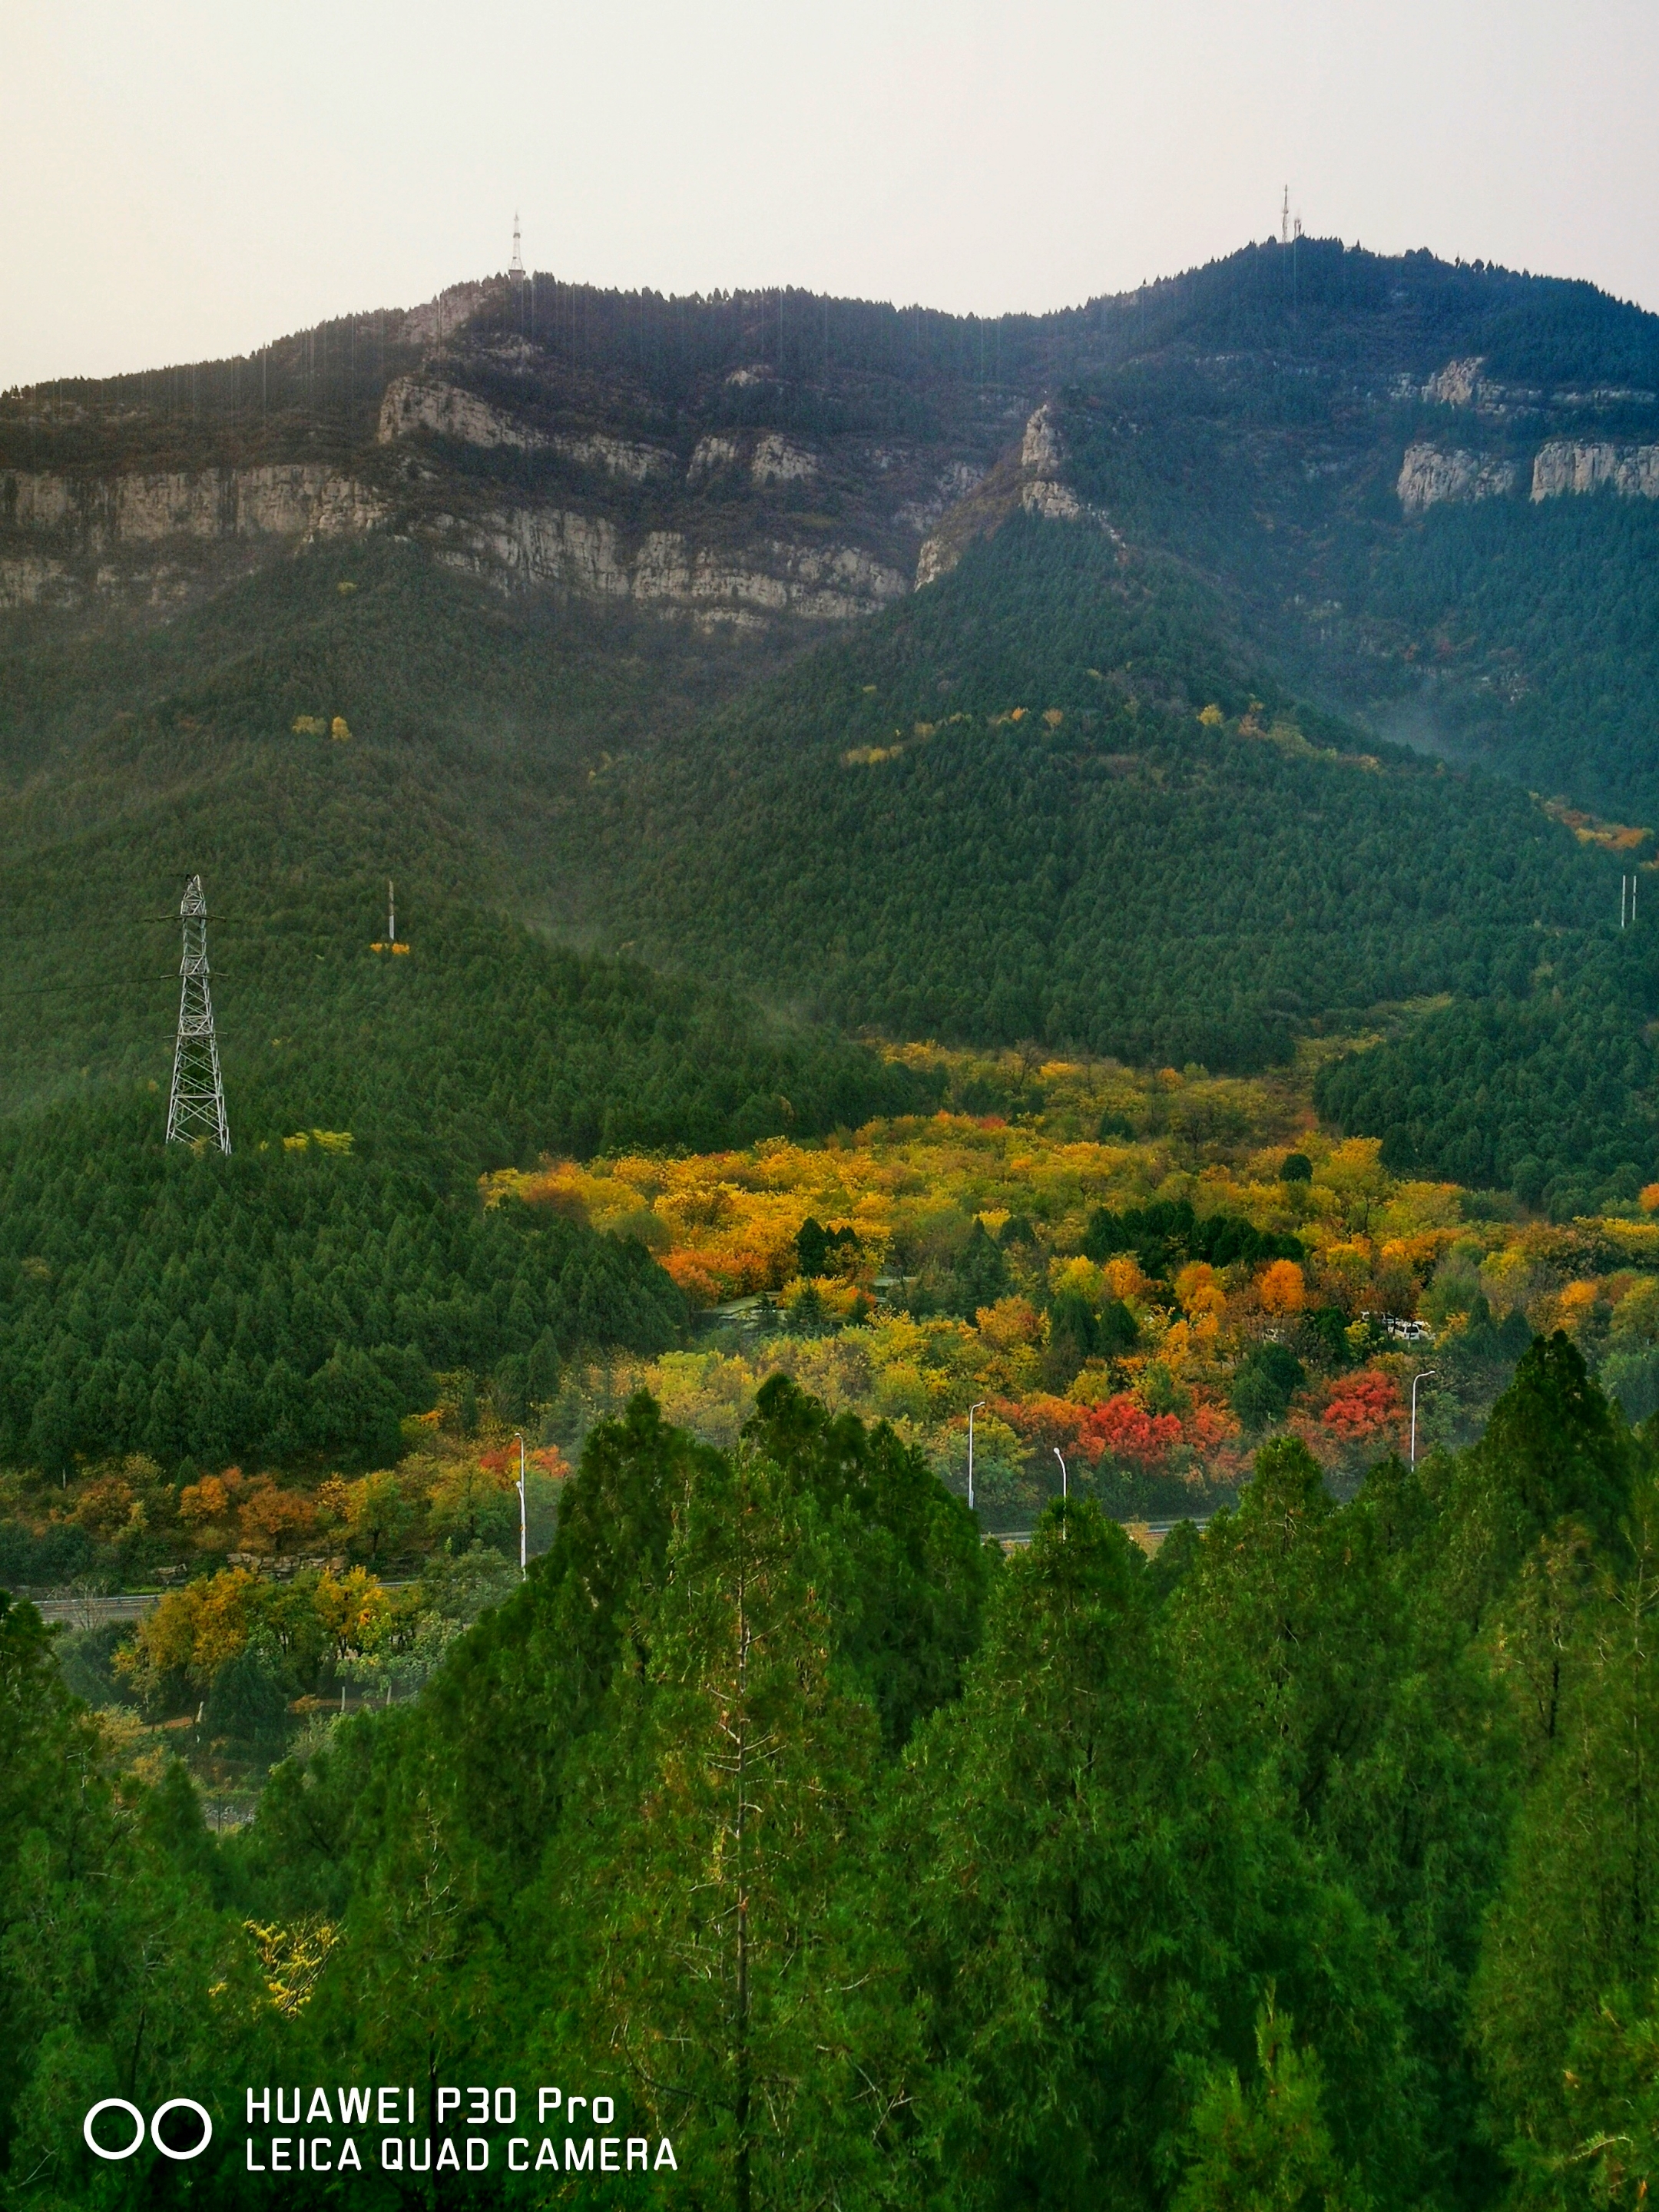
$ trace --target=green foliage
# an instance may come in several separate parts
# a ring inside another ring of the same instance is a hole
[[[1147,556],[1124,565],[1098,534],[1015,522],[946,577],[704,726],[691,740],[603,787],[615,865],[611,910],[662,951],[692,945],[735,963],[743,975],[901,1035],[1074,1043],[1137,1060],[1250,1068],[1286,1055],[1295,1025],[1432,990],[1480,995],[1531,969],[1536,923],[1577,930],[1601,915],[1604,867],[1516,790],[1397,754],[1363,766],[1355,738],[1292,704],[1233,635],[1221,608],[1189,575]],[[1207,701],[1248,718],[1253,694],[1268,703],[1250,732],[1197,721]],[[1265,724],[1295,714],[1320,744],[1270,742]],[[1170,882],[1203,885],[1202,897],[1170,899]],[[866,764],[859,753],[897,746],[896,757]]]
[[[1286,1344],[1265,1340],[1239,1362],[1231,1387],[1231,1401],[1234,1410],[1249,1430],[1259,1431],[1282,1419],[1296,1391],[1302,1388],[1307,1377],[1301,1362]]]
[[[0,1131],[0,1175],[5,1192],[0,1260],[7,1295],[0,1331],[0,1455],[56,1472],[75,1454],[143,1449],[170,1467],[187,1456],[200,1466],[319,1455],[381,1466],[399,1455],[398,1417],[430,1404],[432,1370],[489,1369],[505,1354],[529,1354],[546,1333],[561,1351],[605,1340],[659,1350],[675,1340],[684,1302],[644,1249],[516,1204],[483,1209],[474,1191],[453,1188],[435,1164],[389,1146],[342,1156],[311,1146],[204,1155],[160,1142],[154,1101],[143,1098]]]
[[[1172,2203],[1172,2212],[1362,2212],[1365,2195],[1340,2172],[1321,2108],[1322,2076],[1316,2054],[1297,2051],[1292,2040],[1293,2021],[1278,2015],[1270,1999],[1258,2017],[1255,2033],[1259,2075],[1247,2093],[1231,2067],[1211,2078],[1193,2114],[1190,2161]]]
[[[210,1736],[222,1737],[243,1754],[270,1753],[286,1731],[289,1703],[298,1687],[274,1638],[257,1632],[237,1655],[226,1660],[216,1672],[205,1705],[203,1723]]]
[[[0,1848],[17,1874],[0,1899],[0,2149],[17,2177],[64,2152],[94,2093],[148,2099],[180,2066],[224,2118],[241,2078],[465,2080],[520,2064],[617,2096],[623,2130],[675,2138],[683,2184],[751,2210],[813,2195],[879,2204],[1369,2207],[1498,2203],[1506,2163],[1531,2202],[1636,2203],[1650,2168],[1651,1876],[1653,1475],[1559,1341],[1534,1347],[1480,1444],[1456,1462],[1384,1462],[1340,1506],[1298,1442],[1266,1446],[1235,1512],[1175,1531],[1151,1566],[1090,1500],[1050,1509],[1030,1547],[994,1568],[965,1513],[904,1445],[775,1380],[735,1455],[695,1444],[642,1396],[591,1435],[551,1551],[479,1618],[457,1562],[457,1637],[417,1703],[331,1724],[274,1771],[252,1828],[216,1844],[181,1766],[111,1790],[31,1609],[0,1607]],[[273,1665],[255,1647],[212,1698],[254,1751]],[[191,2181],[204,2207],[240,2201],[229,2154]],[[72,2149],[53,2174],[46,2204],[87,2202]],[[167,2027],[133,2033],[161,1992]]]
[[[1087,1256],[1101,1261],[1118,1253],[1133,1252],[1149,1277],[1169,1278],[1189,1261],[1202,1261],[1220,1268],[1240,1261],[1252,1267],[1273,1259],[1304,1260],[1306,1250],[1299,1240],[1285,1233],[1261,1231],[1245,1219],[1220,1212],[1197,1217],[1189,1200],[1156,1201],[1148,1206],[1115,1213],[1102,1206],[1091,1212],[1083,1245]]]
[[[1628,933],[1611,945],[1552,945],[1530,995],[1503,994],[1484,1002],[1462,1001],[1425,1015],[1403,1036],[1327,1063],[1315,1081],[1318,1109],[1344,1128],[1382,1136],[1384,1163],[1399,1172],[1441,1176],[1478,1188],[1512,1187],[1523,1201],[1563,1220],[1606,1204],[1628,1203],[1651,1177],[1659,1153],[1649,1094],[1654,1078],[1652,1050],[1642,1028],[1659,969],[1644,934]]]
[[[900,1875],[894,1897],[915,1984],[932,1996],[933,2062],[958,2098],[949,2135],[952,2163],[975,2203],[1076,2205],[1150,2202],[1158,2164],[1183,2108],[1182,2075],[1224,1986],[1228,1961],[1221,1899],[1231,1868],[1186,1753],[1184,1717],[1166,1662],[1152,1637],[1142,1565],[1128,1541],[1089,1503],[1050,1510],[1031,1546],[1000,1579],[962,1705],[939,1717],[920,1737],[894,1800],[889,1846]]]

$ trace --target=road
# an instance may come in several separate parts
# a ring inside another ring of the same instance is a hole
[[[44,1620],[66,1624],[76,1628],[88,1628],[115,1621],[137,1620],[156,1603],[156,1594],[123,1594],[45,1598],[33,1601]]]
[[[1139,1541],[1139,1535],[1153,1540],[1149,1548],[1155,1550],[1179,1522],[1176,1520],[1157,1520],[1119,1523]],[[1029,1546],[1036,1532],[1028,1529],[1020,1531],[987,1531],[988,1540],[994,1540],[1006,1549]],[[1210,1516],[1187,1516],[1200,1532],[1206,1526]]]

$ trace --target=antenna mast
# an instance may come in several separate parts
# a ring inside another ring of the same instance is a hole
[[[1290,243],[1290,215],[1288,201],[1288,184],[1284,188],[1281,217],[1281,244]]]
[[[519,212],[515,209],[513,237],[513,253],[508,272],[509,281],[515,286],[521,285],[526,277],[520,249],[520,230]]]
[[[181,992],[167,1131],[167,1142],[203,1140],[228,1155],[232,1152],[211,1005],[206,931],[207,905],[199,876],[191,876],[185,887],[179,907],[182,931]]]

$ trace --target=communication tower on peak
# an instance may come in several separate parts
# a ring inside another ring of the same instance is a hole
[[[1290,243],[1290,215],[1288,196],[1288,184],[1284,188],[1281,214],[1281,244]]]
[[[522,258],[520,246],[520,230],[519,212],[515,210],[514,222],[513,252],[508,272],[509,281],[515,286],[523,284],[527,277]]]
[[[208,908],[199,875],[188,879],[179,907],[182,928],[181,993],[166,1137],[167,1141],[204,1142],[228,1155],[232,1149],[211,1006],[206,933]]]

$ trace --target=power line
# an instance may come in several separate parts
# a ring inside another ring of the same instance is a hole
[[[151,983],[172,983],[178,980],[177,970],[161,975],[104,979],[99,983],[89,985],[83,980],[32,987],[12,987],[0,990],[0,1000],[58,994],[64,992],[97,990],[118,990]]]

